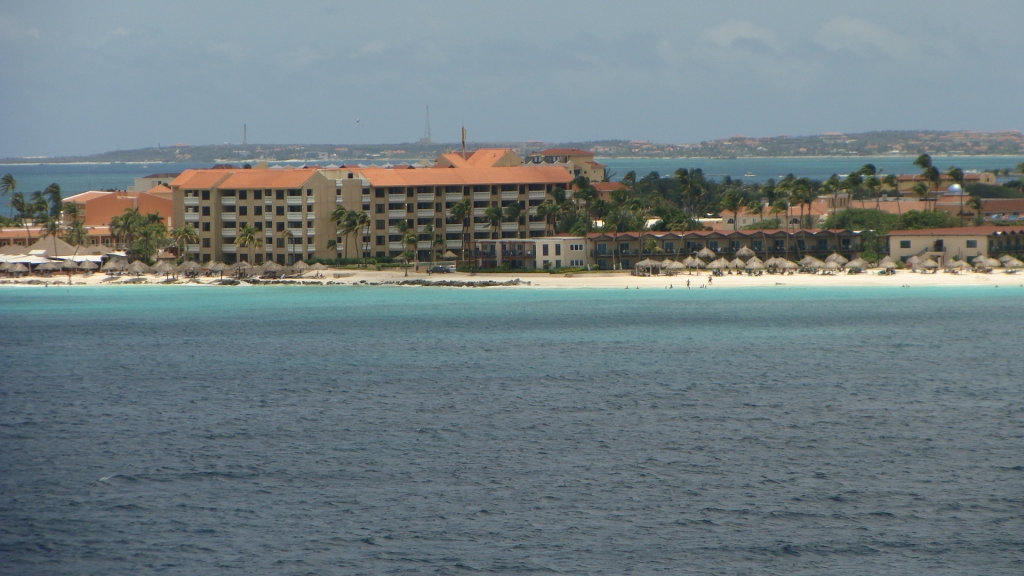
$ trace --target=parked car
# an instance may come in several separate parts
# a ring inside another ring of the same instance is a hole
[[[453,265],[433,265],[428,270],[429,273],[452,273],[456,271],[456,267]]]

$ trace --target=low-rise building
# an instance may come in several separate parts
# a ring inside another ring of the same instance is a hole
[[[64,198],[64,203],[75,203],[78,207],[78,218],[82,220],[86,226],[108,226],[113,217],[121,215],[127,210],[137,209],[141,214],[159,214],[165,224],[169,227],[173,227],[174,222],[182,222],[173,218],[173,201],[164,194],[154,194],[147,192],[119,191],[105,191],[87,191]]]
[[[933,258],[941,265],[954,257],[961,260],[968,260],[980,255],[991,256],[1003,253],[1024,253],[1024,227],[996,226],[990,225],[939,229],[901,230],[890,232],[888,238],[890,255],[894,258],[906,259],[912,256],[924,256]]]
[[[595,153],[575,148],[553,148],[531,153],[525,159],[526,165],[555,165],[564,167],[575,177],[583,176],[592,182],[601,182],[605,180],[606,172],[606,165],[595,161]]]
[[[545,269],[582,268],[588,266],[586,243],[586,237],[561,236],[522,239],[497,240],[491,239],[475,241],[474,257],[479,268],[499,268],[506,266],[512,269]]]

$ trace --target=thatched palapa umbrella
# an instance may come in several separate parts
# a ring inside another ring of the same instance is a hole
[[[193,261],[185,261],[179,268],[179,272],[184,275],[190,277],[195,277],[203,268],[197,263]]]
[[[143,274],[148,274],[152,272],[152,269],[144,262],[140,260],[136,260],[128,266],[128,271],[132,274],[139,276]]]
[[[663,267],[664,270],[677,270],[684,269],[685,265],[681,262],[669,260]]]
[[[707,268],[714,270],[722,270],[728,268],[730,264],[728,260],[724,258],[719,258],[707,264]]]
[[[848,262],[847,265],[848,268],[854,268],[858,269],[865,270],[870,267],[870,264],[865,260],[861,258],[857,258]]]
[[[1006,262],[1010,260],[1016,259],[1012,256],[1007,254],[1002,256],[998,258],[999,261],[1005,265]]]
[[[993,258],[988,258],[985,262],[985,266],[991,268],[997,268],[1002,267],[1002,263],[998,260]]]
[[[948,263],[945,267],[948,270],[964,270],[969,269],[972,267],[968,262],[960,260],[955,260]]]
[[[729,268],[738,269],[743,269],[746,263],[743,259],[738,257],[733,260],[727,263]]]
[[[896,263],[892,260],[890,256],[886,255],[878,264],[879,268],[885,268],[890,269],[896,267]]]
[[[985,261],[988,259],[987,256],[981,255],[977,256],[971,260],[971,263],[975,265],[975,266],[984,265]]]
[[[310,268],[308,264],[301,260],[293,264],[292,267],[293,271],[299,274],[306,272]]]
[[[457,259],[457,255],[451,251],[447,251],[442,255],[442,259],[447,260],[453,260]]]
[[[706,260],[715,258],[716,254],[706,246],[696,253],[696,257]]]
[[[799,265],[791,261],[783,259],[780,259],[779,268],[786,270],[790,270],[799,268]]]
[[[7,272],[18,274],[25,273],[29,272],[29,268],[25,264],[21,263],[11,263],[12,265],[8,268]]]
[[[820,267],[821,269],[829,271],[837,271],[840,267],[839,263],[835,261],[828,261],[823,263]]]
[[[231,265],[230,268],[234,274],[240,277],[247,276],[252,272],[253,266],[249,263],[245,261],[240,261]]]
[[[691,269],[698,269],[707,267],[704,261],[699,258],[693,257],[690,261],[687,267]]]
[[[917,264],[918,267],[926,269],[936,269],[940,266],[938,264],[934,259],[929,258]]]
[[[1012,257],[1010,259],[1003,262],[1003,266],[1007,269],[1019,269],[1024,268],[1024,262]]]
[[[765,266],[761,260],[755,256],[747,261],[744,267],[747,270],[764,270]]]
[[[40,264],[36,266],[36,271],[43,271],[50,272],[57,271],[61,269],[61,264],[53,261]]]
[[[327,266],[321,263],[317,262],[310,267],[311,270],[321,271],[323,270],[327,270],[328,268]]]
[[[847,259],[838,253],[833,253],[826,258],[825,262],[836,262],[840,267],[848,263],[848,259]]]
[[[737,251],[735,255],[736,257],[745,261],[751,258],[756,256],[755,252],[748,247],[744,246]]]

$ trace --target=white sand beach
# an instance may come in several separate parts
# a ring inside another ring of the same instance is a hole
[[[397,284],[406,281],[437,283],[505,283],[519,278],[518,288],[657,289],[696,288],[768,287],[780,289],[788,287],[871,286],[881,287],[966,286],[1024,286],[1024,274],[1009,274],[1001,270],[986,274],[970,272],[955,274],[943,272],[925,273],[898,271],[892,275],[881,275],[874,271],[858,274],[840,273],[833,275],[795,273],[791,275],[767,274],[760,276],[735,275],[711,276],[706,272],[670,276],[664,275],[641,277],[632,275],[627,271],[562,274],[546,273],[467,273],[429,274],[409,268],[408,276],[401,270],[327,269],[318,277],[312,272],[285,281],[309,284],[361,285],[365,286]],[[76,274],[71,277],[72,286],[99,286],[138,283],[156,287],[167,284],[163,275],[124,276],[112,278],[102,272],[90,275]],[[68,286],[68,276],[55,274],[51,277],[29,277],[0,279],[0,286]],[[202,276],[194,281],[180,278],[173,285],[218,284],[220,276]]]

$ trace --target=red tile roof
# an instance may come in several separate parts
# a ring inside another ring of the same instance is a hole
[[[390,186],[479,185],[510,184],[568,184],[573,178],[563,166],[523,166],[512,167],[478,168],[474,167],[458,168],[429,168],[414,170],[394,170],[383,168],[367,168],[362,170],[362,174],[374,187]]]
[[[896,236],[984,236],[988,236],[998,234],[1024,234],[1024,227],[994,226],[980,226],[948,228],[891,231],[889,235]]]

